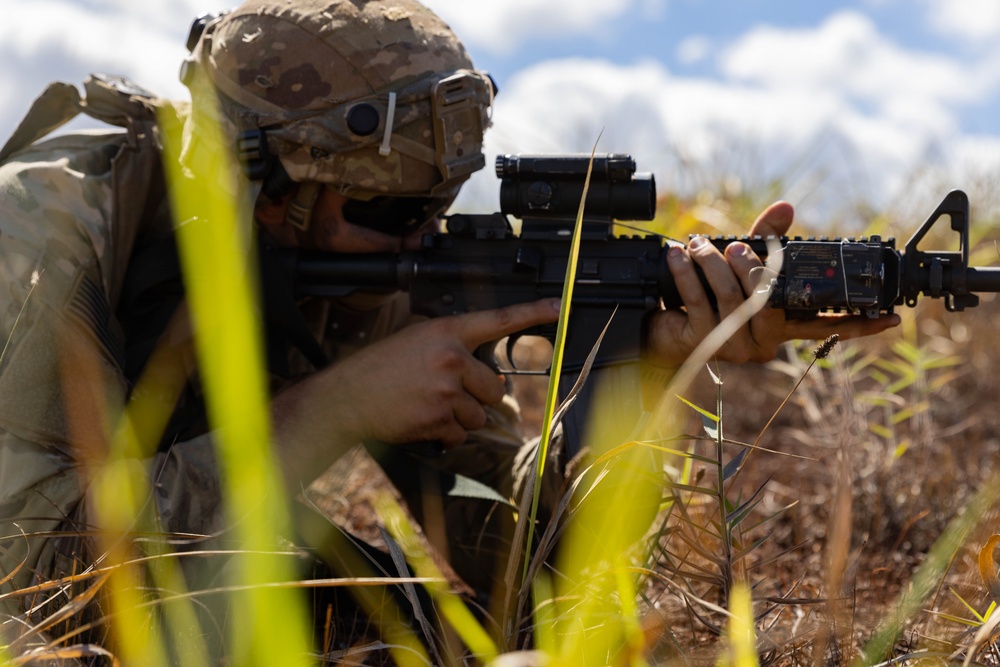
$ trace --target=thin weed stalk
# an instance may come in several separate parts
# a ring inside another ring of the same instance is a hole
[[[2,368],[2,364],[15,332],[24,313],[30,299],[35,289],[39,283],[43,272],[34,271],[29,282],[30,286],[9,333],[2,350],[0,350],[0,368]]]
[[[779,405],[772,413],[768,420],[758,434],[733,477],[734,483],[754,452],[759,448],[760,442],[781,411],[796,392],[816,362],[827,357],[839,341],[839,334],[832,334],[819,346],[814,351],[812,359],[808,365],[803,371],[794,385],[789,391]]]

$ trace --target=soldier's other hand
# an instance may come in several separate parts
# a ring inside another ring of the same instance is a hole
[[[650,318],[647,333],[647,351],[650,362],[669,367],[678,367],[713,329],[745,301],[756,285],[755,270],[764,265],[762,261],[745,243],[736,242],[728,245],[723,254],[709,241],[694,239],[687,248],[673,247],[667,252],[668,265],[684,304],[683,310],[664,310]],[[899,316],[887,315],[876,319],[850,315],[823,315],[810,320],[786,320],[783,310],[765,305],[716,352],[716,359],[740,363],[769,361],[775,357],[781,344],[792,339],[822,340],[834,333],[845,339],[878,333],[899,323]],[[786,202],[776,202],[760,214],[748,232],[750,236],[782,236],[788,232],[794,217],[794,208]],[[717,307],[713,307],[694,267],[701,268],[716,299]]]

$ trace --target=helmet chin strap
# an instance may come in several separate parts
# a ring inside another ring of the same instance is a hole
[[[324,186],[320,183],[312,181],[300,183],[287,207],[285,221],[301,232],[306,232],[309,228],[314,207],[320,192]]]

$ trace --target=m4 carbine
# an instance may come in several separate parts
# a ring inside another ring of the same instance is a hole
[[[453,214],[446,218],[447,233],[425,235],[420,250],[391,254],[336,254],[308,251],[277,251],[298,296],[342,297],[359,290],[406,290],[410,295],[413,313],[436,317],[490,309],[562,294],[572,236],[591,156],[503,156],[497,158],[496,173],[501,180],[499,213],[481,215]],[[780,273],[771,280],[770,306],[784,309],[788,317],[807,318],[828,310],[876,317],[901,305],[914,306],[920,294],[943,299],[948,310],[959,311],[978,304],[977,292],[1000,292],[1000,268],[969,267],[969,200],[963,191],[951,191],[900,251],[893,240],[878,237],[825,239],[773,238],[771,247],[781,246],[784,256]],[[564,357],[566,370],[580,370],[606,323],[610,326],[595,360],[595,368],[638,360],[643,347],[644,319],[659,308],[675,309],[684,306],[666,263],[667,240],[657,235],[613,236],[613,221],[653,220],[655,212],[655,182],[651,174],[637,174],[634,160],[626,154],[596,155],[585,208],[575,287]],[[945,217],[959,237],[958,251],[923,250],[918,246],[931,228]],[[747,242],[762,259],[769,251],[766,238],[717,237],[709,239],[720,249],[737,240]],[[523,332],[519,335],[539,335],[554,340],[555,324]],[[522,220],[517,234],[508,216]]]

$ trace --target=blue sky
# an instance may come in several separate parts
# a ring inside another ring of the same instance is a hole
[[[965,27],[942,25],[934,4],[900,0],[839,2],[752,0],[673,0],[672,2],[638,3],[601,24],[598,30],[549,35],[528,31],[522,48],[505,50],[493,47],[481,47],[480,60],[504,79],[538,61],[584,54],[622,64],[632,63],[647,58],[656,58],[677,75],[714,78],[719,76],[716,57],[755,28],[771,27],[783,31],[812,31],[832,16],[847,11],[856,12],[870,19],[885,42],[914,53],[972,62],[989,39],[1000,39],[997,11],[988,9],[989,1],[979,3],[988,17],[984,22],[960,2],[954,5],[953,13],[965,13],[968,18]],[[995,89],[974,103],[957,109],[964,126],[983,132],[1000,134],[1000,91]],[[976,35],[982,29],[982,39]]]
[[[777,181],[780,195],[807,213],[834,215],[866,205],[892,206],[904,201],[933,202],[950,188],[1000,182],[1000,7],[998,0],[850,0],[827,2],[792,0],[426,0],[462,37],[479,67],[494,73],[501,88],[486,148],[487,156],[509,152],[588,152],[601,132],[599,150],[632,152],[642,169],[655,172],[660,188],[692,193],[724,182],[731,188],[753,188]],[[0,133],[7,136],[32,99],[50,79],[78,82],[91,70],[124,73],[150,89],[168,96],[184,96],[176,75],[191,18],[204,11],[225,8],[198,0],[0,0]],[[458,205],[486,210],[496,205],[496,180],[486,172],[471,183]]]

